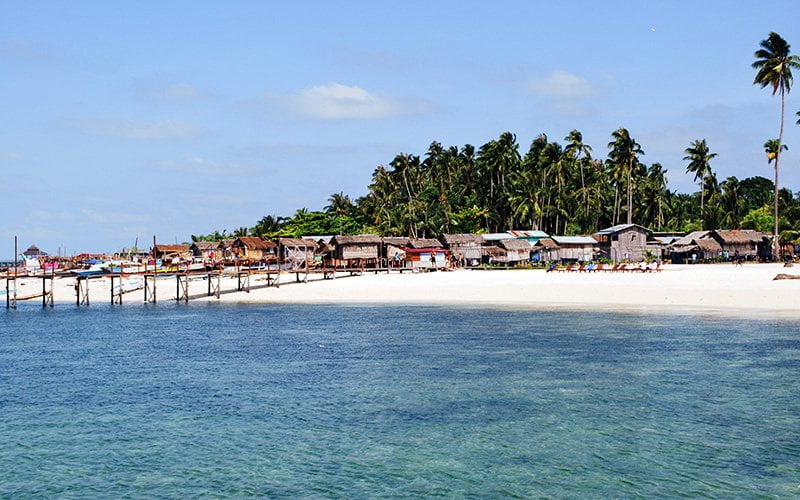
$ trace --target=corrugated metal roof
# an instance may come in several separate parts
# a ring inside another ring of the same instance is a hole
[[[550,235],[542,231],[536,230],[509,230],[508,233],[515,237],[520,238],[546,238]]]
[[[498,241],[508,239],[513,239],[516,237],[507,232],[502,233],[489,233],[480,235],[486,241]]]
[[[551,239],[555,241],[558,245],[567,244],[578,244],[587,245],[585,244],[596,245],[598,242],[594,238],[587,236],[551,236]]]
[[[614,234],[628,229],[633,227],[637,227],[642,229],[647,232],[651,231],[649,229],[637,224],[620,224],[607,228],[601,230],[594,234],[607,235]]]

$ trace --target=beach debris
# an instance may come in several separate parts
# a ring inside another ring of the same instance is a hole
[[[772,280],[789,280],[800,279],[800,275],[780,273],[780,274],[776,275],[776,277]]]

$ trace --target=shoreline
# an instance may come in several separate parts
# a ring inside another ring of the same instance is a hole
[[[777,317],[789,319],[800,319],[800,280],[772,280],[778,274],[800,274],[800,269],[784,268],[782,264],[747,264],[741,267],[719,263],[715,265],[667,265],[660,273],[610,273],[546,272],[542,270],[512,270],[491,272],[464,270],[450,272],[373,274],[369,273],[359,276],[341,276],[331,280],[313,279],[306,283],[295,283],[293,276],[284,275],[281,287],[265,287],[261,279],[253,277],[251,292],[223,293],[219,298],[206,296],[208,283],[205,279],[195,279],[190,284],[191,304],[275,304],[457,306],[574,311],[710,314],[729,317]],[[61,307],[75,305],[74,279],[62,278],[55,281],[55,304]],[[108,278],[90,280],[90,304],[110,304],[110,284]],[[174,278],[162,278],[158,283],[159,303],[175,303],[176,289]],[[20,295],[41,290],[40,278],[21,280]],[[143,289],[124,294],[123,305],[143,304]],[[222,290],[236,289],[236,278],[222,279]],[[25,301],[41,308],[41,298]]]

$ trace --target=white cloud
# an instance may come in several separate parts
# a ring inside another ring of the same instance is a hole
[[[68,121],[68,125],[88,133],[118,137],[127,139],[142,140],[180,139],[198,136],[205,131],[202,127],[186,122],[178,120],[164,120],[157,122],[149,122],[115,119],[79,119]]]
[[[583,78],[569,72],[558,70],[544,77],[532,79],[529,83],[530,89],[538,96],[565,99],[574,99],[590,97],[597,94],[599,90],[596,86],[589,81]]]
[[[371,120],[380,119],[403,115],[424,113],[432,110],[432,106],[428,103],[419,100],[398,98],[376,93],[372,93],[358,86],[349,86],[336,83],[311,87],[287,96],[270,95],[266,97],[266,104],[300,118],[327,120]]]

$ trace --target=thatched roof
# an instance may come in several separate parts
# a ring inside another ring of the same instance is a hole
[[[520,251],[530,251],[532,247],[528,241],[524,239],[506,239],[498,242],[499,245],[507,250]]]
[[[278,244],[285,247],[297,247],[314,248],[317,246],[317,242],[311,239],[295,238],[278,238]]]
[[[716,240],[709,238],[703,239],[697,239],[695,242],[697,247],[704,252],[709,253],[717,253],[722,252],[722,248],[720,244]]]
[[[376,235],[365,235],[343,236],[337,235],[330,241],[336,245],[342,245],[365,244],[381,244],[381,238]]]
[[[714,232],[724,244],[740,244],[757,243],[761,242],[763,237],[762,233],[752,230],[716,230]]]
[[[551,238],[543,238],[536,243],[535,247],[542,247],[547,250],[555,250],[559,248],[559,245]]]
[[[192,244],[190,248],[193,247],[199,250],[203,251],[210,250],[214,250],[218,248],[218,243],[213,241],[197,241]]]
[[[479,234],[442,234],[439,239],[447,246],[454,245],[482,245],[484,241],[483,237]]]
[[[227,249],[231,248],[235,240],[229,239],[223,239],[218,242],[217,247],[219,249]]]
[[[154,251],[162,253],[180,253],[189,251],[189,247],[184,245],[166,245],[158,244],[154,247]]]
[[[502,248],[495,246],[484,246],[481,250],[484,255],[494,257],[504,255],[506,254],[506,250]]]
[[[238,237],[234,242],[232,246],[243,247],[255,250],[266,250],[278,247],[274,242],[258,237]]]
[[[385,237],[382,239],[384,244],[389,245],[400,247],[406,246],[409,242],[411,238],[405,237]]]
[[[443,246],[439,240],[431,238],[419,238],[415,239],[410,239],[407,245],[410,248],[416,249],[425,248],[442,248]]]

